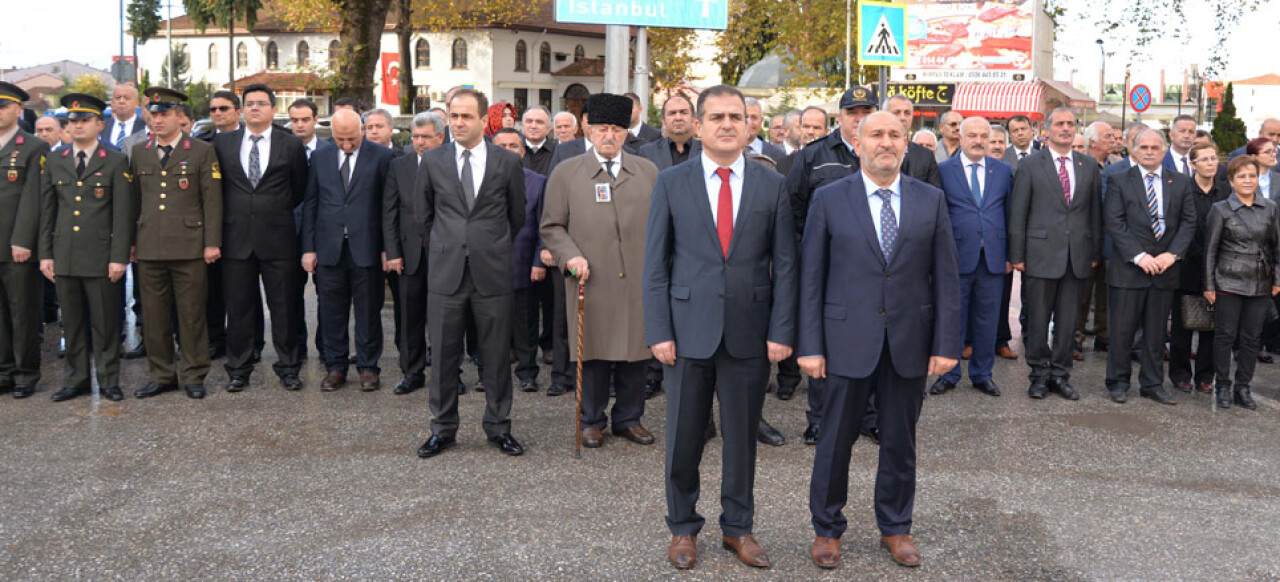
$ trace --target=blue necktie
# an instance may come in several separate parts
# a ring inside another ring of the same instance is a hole
[[[972,163],[971,166],[970,185],[972,194],[978,206],[981,207],[982,203],[982,196],[981,187],[978,175],[979,163]]]
[[[897,218],[891,204],[891,200],[893,193],[890,189],[880,189],[875,192],[883,201],[882,207],[880,213],[881,234],[880,241],[882,252],[886,260],[889,260],[893,252],[898,230]]]
[[[121,121],[119,123],[119,131],[117,137],[115,141],[115,150],[122,150],[124,138],[126,137],[126,129],[125,122]]]

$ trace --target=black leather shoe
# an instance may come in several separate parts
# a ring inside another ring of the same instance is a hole
[[[1167,392],[1163,386],[1157,386],[1150,389],[1141,389],[1140,394],[1141,396],[1162,404],[1169,405],[1175,405],[1178,403]]]
[[[1223,409],[1230,409],[1233,404],[1232,394],[1229,387],[1216,387],[1216,399],[1218,408]]]
[[[478,393],[484,393],[485,389],[482,378],[477,380],[473,387],[474,391]]]
[[[125,351],[121,354],[121,358],[127,360],[144,358],[146,354],[145,344],[140,343],[135,349]]]
[[[153,382],[148,384],[143,387],[136,389],[134,394],[136,398],[149,398],[168,391],[173,391],[179,387],[175,384],[162,384]]]
[[[13,387],[12,392],[13,398],[18,399],[26,398],[34,394],[36,388],[35,384],[29,384],[25,385],[17,385]]]
[[[928,394],[933,395],[941,395],[947,391],[955,388],[955,384],[951,383],[944,379],[940,378],[932,384],[928,390]]]
[[[1113,387],[1108,389],[1108,395],[1113,402],[1122,404],[1127,401],[1127,387]]]
[[[1044,399],[1048,391],[1048,385],[1043,381],[1037,381],[1032,383],[1028,389],[1028,396],[1033,399]]]
[[[108,387],[101,390],[101,395],[108,400],[115,402],[123,400],[123,393],[119,387]]]
[[[1067,380],[1058,378],[1052,378],[1045,383],[1049,391],[1058,392],[1064,399],[1071,400],[1078,400],[1079,396],[1077,391],[1071,386]]]
[[[524,451],[522,447],[511,434],[506,433],[496,436],[492,436],[488,438],[489,443],[497,447],[504,454],[510,456],[517,456],[522,455]]]
[[[280,376],[281,385],[285,390],[294,391],[301,389],[303,385],[299,377],[296,373],[287,373]]]
[[[803,434],[803,440],[806,445],[816,445],[818,438],[818,426],[813,424],[809,424]]]
[[[781,446],[785,444],[785,438],[780,431],[773,427],[762,418],[757,428],[757,438],[760,443],[772,446]]]
[[[527,380],[520,380],[520,391],[525,392],[531,393],[540,391],[541,388],[537,381],[533,379]]]
[[[792,399],[794,397],[796,390],[796,386],[792,385],[785,385],[779,384],[777,390],[776,395],[779,400],[787,401]]]
[[[557,396],[565,394],[568,390],[567,387],[561,384],[553,383],[548,388],[546,394],[548,396]]]
[[[1259,363],[1270,364],[1274,363],[1274,359],[1271,355],[1261,352],[1258,353],[1257,360]]]
[[[871,427],[869,428],[863,428],[860,433],[860,435],[870,440],[874,444],[879,445],[880,443],[878,428]]]
[[[225,391],[235,393],[243,390],[249,385],[249,378],[246,376],[231,376]]]
[[[429,458],[435,456],[456,443],[455,437],[451,436],[442,437],[434,434],[432,434],[426,442],[418,449],[417,454],[421,458]]]
[[[204,399],[206,392],[203,384],[192,384],[184,386],[184,389],[188,396],[193,399]]]
[[[655,397],[663,392],[663,384],[662,380],[646,380],[645,395],[646,400],[651,399]]]
[[[1248,388],[1237,388],[1235,391],[1235,403],[1248,410],[1256,410],[1257,408],[1256,402],[1251,398],[1251,390]]]
[[[403,395],[411,393],[423,387],[425,383],[424,379],[420,378],[406,377],[401,380],[396,386],[393,391],[394,394],[399,395]]]
[[[972,387],[990,396],[996,397],[1000,396],[1000,391],[994,380],[989,379],[984,381],[973,383]]]
[[[90,393],[90,388],[86,387],[80,388],[64,387],[52,395],[52,402],[60,402],[72,399]]]

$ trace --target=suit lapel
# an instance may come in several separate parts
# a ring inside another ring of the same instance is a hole
[[[695,174],[687,179],[687,183],[693,185],[693,198],[692,202],[704,223],[704,231],[708,233],[709,238],[718,254],[723,255],[719,240],[715,222],[710,205],[710,201],[705,191],[705,186],[698,187],[705,184],[705,172],[700,157],[698,163],[690,166],[688,170]]]
[[[879,259],[882,266],[886,264],[877,235],[874,222],[877,218],[872,216],[869,205],[868,198],[869,194],[865,190],[865,186],[859,174],[854,174],[860,178],[852,181],[852,187],[846,190],[847,200],[850,205],[860,230],[864,233],[864,238]]]
[[[959,163],[953,165],[952,173],[959,179],[959,183],[964,184],[969,187],[965,188],[969,196],[966,196],[968,204],[976,207],[981,208],[977,201],[973,198],[971,184],[968,173],[966,171],[965,166],[969,163],[964,159],[958,159]],[[907,175],[904,169],[901,175]],[[985,200],[985,195],[983,199]]]
[[[744,167],[742,179],[742,185],[738,211],[735,217],[728,254],[730,257],[742,237],[741,232],[748,227],[752,211],[750,207],[757,197],[757,191],[756,184],[763,183],[757,175],[752,163],[744,158]]]
[[[472,206],[472,210],[479,205],[484,185],[493,185],[493,181],[497,179],[497,166],[500,154],[498,152],[501,148],[483,142],[480,146],[486,148],[486,162],[484,172],[480,182],[475,189],[475,202]]]
[[[444,161],[446,171],[446,182],[452,186],[458,200],[462,204],[461,208],[469,209],[470,205],[465,197],[466,195],[463,190],[459,173],[458,159],[458,146],[456,142],[450,142],[447,146],[447,155]]]

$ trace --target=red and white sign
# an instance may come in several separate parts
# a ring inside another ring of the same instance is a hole
[[[1032,44],[1036,26],[1035,1],[1031,0],[907,0],[907,64],[894,72],[894,78],[925,82],[993,81],[1014,81],[1031,80],[1034,54]]]
[[[381,102],[388,105],[399,105],[399,81],[398,77],[400,68],[398,52],[383,52],[381,60],[382,63],[381,70],[382,75],[381,80],[382,91],[381,92]]]

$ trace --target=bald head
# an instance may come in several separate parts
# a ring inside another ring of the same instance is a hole
[[[118,121],[128,121],[132,119],[139,104],[139,96],[137,88],[127,84],[121,83],[115,86],[112,92],[111,99],[112,116]]]
[[[1259,137],[1265,137],[1273,141],[1280,141],[1280,119],[1274,118],[1269,118],[1262,123],[1259,134]]]
[[[960,146],[966,158],[975,162],[982,160],[987,154],[990,139],[991,129],[990,123],[982,117],[970,117],[962,121],[960,125]]]
[[[335,144],[344,152],[352,153],[359,149],[362,142],[362,125],[360,116],[351,110],[343,109],[335,112],[331,119],[331,130]]]

